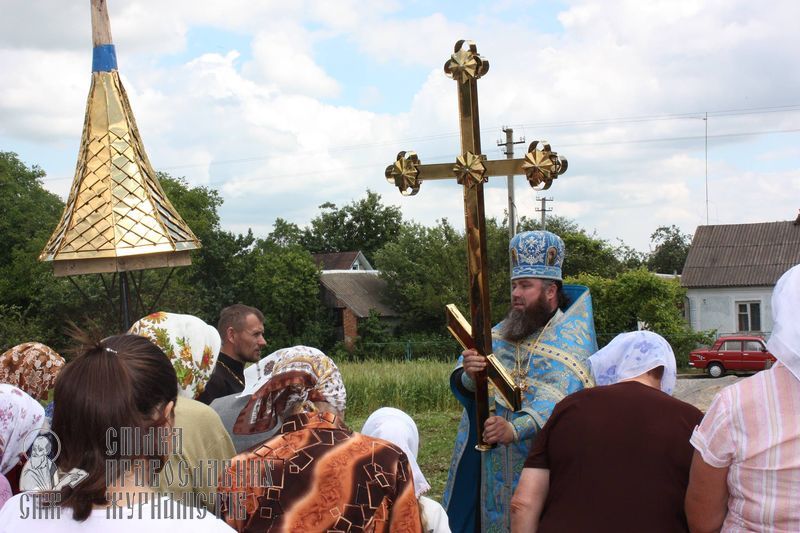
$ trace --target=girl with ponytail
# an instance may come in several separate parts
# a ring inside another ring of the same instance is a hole
[[[196,532],[232,531],[223,521],[157,493],[153,483],[171,452],[171,443],[180,441],[172,432],[175,404],[178,394],[176,372],[162,350],[146,339],[136,335],[116,335],[97,342],[89,342],[85,335],[78,339],[85,347],[80,355],[66,365],[56,380],[52,429],[60,441],[60,453],[57,459],[59,472],[68,472],[74,483],[66,483],[59,491],[48,493],[23,493],[9,500],[0,512],[0,531],[17,531],[30,526],[37,532],[62,531],[128,531],[140,533],[145,526],[147,533],[180,531],[187,527]]]

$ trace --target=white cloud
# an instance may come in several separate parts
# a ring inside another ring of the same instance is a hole
[[[461,197],[456,183],[424,183],[419,195],[405,199],[383,179],[383,171],[399,150],[416,150],[424,163],[453,161],[459,148],[456,85],[441,72],[456,39],[472,36],[492,67],[479,84],[483,152],[492,158],[503,158],[495,143],[502,135],[500,125],[513,125],[516,136],[551,140],[553,149],[570,159],[570,170],[545,194],[555,197],[553,214],[569,216],[588,229],[646,250],[650,234],[659,225],[677,224],[688,233],[705,221],[704,121],[699,116],[665,116],[796,104],[800,88],[800,37],[793,27],[800,18],[800,3],[780,0],[759,11],[743,0],[711,3],[678,0],[652,2],[571,0],[558,18],[564,32],[545,34],[531,30],[515,12],[524,7],[513,1],[504,6],[474,3],[449,11],[419,2],[404,12],[402,3],[312,0],[292,2],[232,0],[228,2],[131,0],[111,3],[111,22],[123,77],[148,153],[155,166],[220,190],[225,197],[222,224],[237,230],[247,226],[266,231],[277,216],[305,225],[326,199],[342,205],[373,188],[408,217],[428,224],[445,216],[458,226],[463,224]],[[0,23],[0,70],[7,74],[0,88],[0,135],[14,146],[40,145],[43,155],[53,145],[78,145],[89,84],[90,40],[88,5],[61,2],[8,0]],[[797,166],[796,134],[724,138],[731,133],[800,128],[800,111],[710,116],[709,123],[709,186],[712,224],[795,218],[800,188]],[[408,67],[429,71],[419,86],[409,88],[410,107],[393,113],[380,111],[390,98],[381,85],[350,80],[348,70],[326,71],[325,46],[343,44],[356,47],[350,68],[393,65],[391,84],[404,85]],[[493,178],[486,192],[487,214],[501,218],[506,207],[505,178]],[[233,50],[218,43],[189,41],[208,28],[236,33],[249,47]],[[516,186],[518,211],[535,219],[535,193],[520,176]],[[176,52],[200,50],[182,64],[174,65]],[[70,160],[57,164],[61,175],[75,164]],[[353,94],[352,105],[337,104],[344,94]],[[611,119],[647,117],[637,121]]]
[[[254,39],[252,49],[254,58],[252,62],[245,66],[245,74],[254,81],[275,84],[281,91],[321,98],[329,98],[337,96],[340,90],[338,82],[327,74],[313,59],[311,55],[312,35],[301,27],[291,26],[271,29],[259,32]]]

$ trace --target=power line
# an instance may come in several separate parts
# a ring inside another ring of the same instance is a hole
[[[800,132],[800,128],[795,129],[785,129],[737,132],[704,136],[656,137],[652,138],[589,142],[560,143],[561,147],[598,146],[618,144],[633,144],[686,141],[713,138],[728,138],[749,136]],[[644,117],[634,117],[614,119],[604,119],[593,121],[579,121],[552,123],[524,124],[520,127],[558,127],[570,125],[598,125],[628,122],[640,122],[681,118],[704,119],[705,113],[687,113],[680,114]],[[365,143],[329,147],[330,151],[350,151],[383,146],[392,146],[457,137],[460,132],[453,132],[395,140],[390,140],[374,143]],[[192,164],[164,166],[159,169],[166,171],[187,168],[211,166],[220,166],[239,163],[275,160],[276,156],[254,156],[248,157]],[[708,117],[767,113],[792,110],[800,112],[800,104],[796,105],[708,112]],[[41,181],[46,183],[73,179],[72,175],[50,178],[43,178]],[[310,155],[319,151],[307,150],[291,154],[295,156]],[[311,174],[317,171],[298,174],[282,175],[286,177]],[[446,156],[427,157],[428,162]],[[481,128],[481,132],[489,132],[493,130]],[[347,167],[348,170],[362,167]]]

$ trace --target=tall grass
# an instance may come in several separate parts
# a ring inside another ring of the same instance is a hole
[[[386,406],[395,407],[410,413],[416,413],[432,411],[458,411],[460,407],[449,389],[449,377],[454,365],[450,363],[422,360],[416,360],[407,362],[389,361],[337,362],[343,377],[347,392],[347,417],[364,417],[376,409]]]

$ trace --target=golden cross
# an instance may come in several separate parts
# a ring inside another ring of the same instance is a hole
[[[448,323],[450,331],[465,348],[474,347],[480,355],[491,356],[491,327],[483,185],[490,176],[505,176],[524,173],[532,187],[550,188],[553,180],[567,170],[567,161],[550,150],[548,142],[533,141],[523,159],[488,160],[481,152],[477,88],[477,80],[488,71],[489,63],[477,53],[477,46],[471,41],[460,40],[455,44],[454,52],[444,66],[445,73],[457,82],[460,124],[461,152],[454,165],[450,163],[422,165],[415,152],[399,152],[395,162],[387,167],[385,174],[387,180],[397,186],[403,195],[413,195],[418,192],[422,181],[455,178],[463,187],[468,257],[469,295],[471,315],[471,326],[468,332],[463,328],[459,334],[451,327],[459,322],[452,309],[448,309]],[[483,425],[489,414],[488,395],[488,379],[491,379],[501,393],[512,395],[505,398],[515,410],[519,408],[519,390],[514,394],[501,378],[502,363],[489,356],[487,369],[476,376],[476,397],[478,449],[484,451],[493,447],[483,440]],[[465,336],[471,338],[472,342],[468,342]]]

